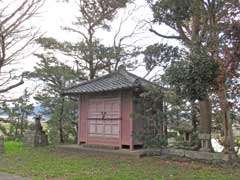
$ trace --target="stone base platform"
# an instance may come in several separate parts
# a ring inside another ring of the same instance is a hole
[[[203,152],[199,151],[195,151],[180,149],[169,148],[157,149],[144,149],[134,150],[132,151],[128,149],[117,149],[105,148],[101,148],[98,146],[88,146],[73,144],[69,144],[71,145],[57,145],[56,148],[62,150],[66,151],[81,152],[88,152],[107,153],[119,155],[130,155],[141,158],[143,157],[150,156],[158,156],[161,158],[166,159],[170,159],[180,161],[195,161],[204,163],[217,164],[225,164],[223,165],[230,164],[235,164],[240,165],[239,160],[234,157],[236,156],[232,156],[228,154],[220,153]]]
[[[142,150],[134,150],[132,151],[128,149],[124,149],[114,148],[106,146],[87,145],[70,144],[63,144],[61,145],[57,145],[56,148],[62,150],[76,152],[90,152],[107,153],[119,155],[130,155],[138,157],[142,154]]]
[[[223,163],[239,163],[239,159],[235,157],[237,156],[233,154],[218,153],[208,152],[195,151],[179,149],[169,148],[165,148],[163,149],[150,149],[142,150],[141,157],[148,156],[160,156],[177,157],[179,158],[199,161],[207,163],[212,163],[216,164]]]

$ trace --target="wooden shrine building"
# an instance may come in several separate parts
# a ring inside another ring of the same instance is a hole
[[[120,67],[118,71],[112,73],[93,80],[87,81],[66,90],[64,95],[74,96],[79,98],[80,103],[79,111],[78,134],[78,144],[95,145],[134,149],[137,146],[142,144],[133,138],[133,132],[138,132],[142,127],[142,123],[140,119],[133,119],[132,114],[137,110],[134,98],[147,86],[153,85],[153,83],[126,71],[124,67]]]

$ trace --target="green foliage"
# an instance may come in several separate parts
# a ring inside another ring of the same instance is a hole
[[[171,27],[175,27],[177,23],[179,23],[186,20],[190,20],[190,18],[193,12],[192,5],[193,0],[180,0],[182,1],[176,0],[160,0],[158,1],[157,1],[151,5],[153,11],[154,21],[155,22],[160,24],[163,23]]]
[[[22,153],[23,149],[23,145],[22,142],[18,141],[5,141],[4,144],[4,149],[6,154],[10,155],[14,154],[13,155],[18,153]]]
[[[103,44],[99,38],[97,38],[96,33],[100,30],[110,30],[110,22],[115,18],[117,13],[119,9],[124,8],[131,0],[81,0],[75,3],[77,7],[78,5],[79,10],[77,16],[73,21],[71,26],[65,27],[63,29],[70,32],[77,34],[79,37],[79,41],[75,43],[64,41],[66,42],[60,42],[53,38],[40,38],[36,41],[44,48],[50,50],[56,51],[68,56],[72,59],[77,70],[84,71],[89,78],[89,79],[93,79],[99,76],[99,73],[109,73],[116,70],[118,66],[122,63],[133,64],[128,62],[130,58],[135,57],[139,54],[138,48],[123,48],[122,41],[129,36],[124,36],[117,44],[115,39],[113,39],[114,42],[112,46],[107,46]],[[114,37],[117,38],[118,34]]]
[[[50,50],[59,51],[64,54],[66,55],[74,58],[77,69],[85,70],[86,72],[90,71],[90,67],[89,64],[91,63],[93,67],[92,71],[93,71],[95,76],[97,73],[106,70],[108,70],[108,68],[112,69],[116,63],[116,58],[115,50],[114,48],[110,46],[110,47],[104,45],[99,42],[99,40],[94,40],[91,44],[91,52],[89,49],[89,45],[87,42],[83,41],[75,43],[69,42],[63,41],[65,42],[60,42],[55,39],[46,37],[44,38],[39,38],[37,41],[40,45],[46,49]],[[124,49],[120,49],[121,52],[124,52]],[[121,56],[120,53],[119,56]]]
[[[167,82],[176,90],[177,94],[181,96],[190,100],[200,100],[207,96],[209,93],[213,92],[213,85],[215,84],[216,78],[218,74],[218,64],[213,59],[209,57],[205,51],[200,49],[192,52],[189,56],[189,61],[187,60],[173,63],[166,71],[166,74],[165,74]]]
[[[67,97],[63,97],[62,94],[65,89],[79,82],[84,77],[82,71],[75,70],[63,63],[59,62],[57,58],[53,56],[50,52],[46,54],[40,54],[35,55],[41,60],[37,65],[34,72],[32,73],[32,77],[39,79],[45,83],[44,88],[34,97],[40,103],[43,108],[42,114],[50,116],[48,123],[49,132],[48,133],[50,143],[56,143],[64,141],[75,141],[77,128],[76,130],[77,119],[76,114],[77,114],[76,109],[77,107],[76,102]]]
[[[166,121],[172,126],[177,125],[180,123],[184,122],[189,121],[190,117],[190,108],[191,108],[186,100],[178,95],[174,90],[168,89],[164,92],[163,100],[164,102],[164,113]]]
[[[158,35],[161,37],[167,37],[171,39],[176,39],[182,41],[185,46],[190,50],[188,59],[191,63],[186,62],[173,65],[170,73],[171,75],[174,71],[183,73],[178,73],[172,80],[173,84],[181,84],[186,79],[189,83],[183,83],[184,85],[178,89],[183,94],[190,95],[190,99],[202,99],[206,94],[211,93],[214,87],[216,91],[216,79],[218,76],[218,71],[223,71],[216,64],[225,64],[226,69],[224,70],[232,72],[224,75],[229,77],[224,79],[227,81],[234,77],[233,73],[236,69],[239,63],[238,59],[239,55],[237,52],[237,44],[239,44],[239,26],[236,19],[240,11],[239,1],[218,0],[214,1],[184,0],[181,1],[177,0],[159,0],[155,1],[149,0],[154,16],[152,21],[157,24],[165,24],[177,33],[172,36],[164,36]],[[193,87],[189,87],[187,91],[185,87],[193,84]],[[228,54],[227,50],[231,51],[232,55]],[[179,70],[177,70],[177,66],[181,66]],[[201,94],[196,95],[197,91]],[[226,82],[226,88],[229,84]],[[231,61],[227,58],[231,57]],[[187,65],[187,69],[183,68]],[[235,48],[235,53],[233,53]]]
[[[125,7],[128,0],[80,0],[80,11],[82,16],[81,20],[79,17],[78,22],[81,25],[87,25],[91,24],[94,29],[94,26],[101,26],[108,29],[110,27],[107,25],[107,21],[109,21],[113,19],[116,12],[119,8],[121,8]]]
[[[84,69],[88,74],[90,79],[93,79],[99,74],[97,73],[106,70],[110,73],[114,65],[118,64],[119,60],[121,55],[114,48],[116,47],[107,47],[102,44],[96,36],[96,32],[100,29],[105,30],[110,30],[110,26],[109,22],[113,20],[116,15],[118,10],[125,7],[129,0],[89,0],[80,0],[78,5],[79,11],[78,15],[70,27],[65,27],[64,29],[71,32],[78,34],[81,40],[70,48],[74,50],[67,54],[74,57],[80,69]]]
[[[136,138],[141,141],[144,145],[146,147],[160,147],[166,145],[167,141],[166,136],[163,132],[164,127],[163,126],[164,118],[162,110],[163,96],[162,91],[160,88],[154,87],[148,87],[144,92],[139,95],[139,97],[135,98],[134,102],[137,106],[137,110],[136,111],[133,115],[133,119],[137,120],[141,119],[143,123],[143,126],[141,131],[135,133]]]
[[[144,61],[146,64],[146,68],[147,70],[151,70],[157,66],[165,68],[169,66],[170,64],[175,62],[176,61],[180,61],[182,56],[180,51],[178,47],[168,46],[170,45],[164,44],[154,44],[152,45],[151,45],[146,48],[143,53],[144,55]]]
[[[67,98],[65,98],[64,102],[59,102],[51,106],[52,110],[49,115],[50,115],[50,118],[47,123],[48,125],[48,134],[49,142],[53,144],[58,143],[60,142],[59,125],[59,119],[62,118],[63,120],[62,125],[64,142],[72,143],[76,143],[77,129],[77,103]],[[51,98],[50,98],[53,102],[55,100]],[[60,111],[62,111],[62,107],[64,107],[63,112]],[[43,101],[39,101],[44,103],[44,99]]]
[[[178,95],[192,102],[196,100],[207,100],[209,96],[214,93],[218,96],[219,101],[215,102],[220,104],[221,117],[218,121],[224,122],[224,127],[225,135],[229,134],[229,137],[225,136],[226,140],[226,144],[231,144],[233,147],[233,139],[231,135],[228,131],[231,131],[229,123],[231,124],[231,118],[225,114],[230,114],[231,109],[236,107],[232,102],[240,101],[233,89],[238,89],[237,84],[232,82],[239,77],[238,67],[240,54],[239,47],[240,38],[239,33],[240,28],[239,24],[240,2],[236,0],[210,0],[206,1],[192,0],[161,0],[149,1],[154,14],[153,23],[158,24],[165,25],[172,30],[172,35],[165,35],[150,28],[150,31],[163,38],[179,40],[188,49],[189,53],[188,57],[183,61],[172,64],[167,70],[168,82]],[[202,105],[200,110],[202,117],[206,117],[212,113],[209,107],[205,112]],[[210,123],[211,115],[209,118],[202,119],[203,121],[208,120]],[[209,131],[212,127],[208,127]],[[234,149],[232,146],[230,149]]]
[[[35,56],[39,58],[40,62],[35,67],[35,71],[30,75],[34,78],[35,77],[45,82],[45,83],[48,88],[48,92],[54,93],[55,96],[57,92],[59,94],[66,88],[69,87],[75,83],[74,80],[77,81],[81,80],[84,77],[82,72],[73,70],[72,68],[61,62],[51,53],[47,53],[45,54],[35,54]]]
[[[235,145],[237,148],[236,152],[239,153],[240,151],[240,136],[239,136],[235,138]]]
[[[34,110],[33,104],[29,103],[29,99],[31,94],[25,89],[24,94],[15,101],[13,102],[12,106],[4,102],[1,105],[2,112],[3,114],[7,114],[8,117],[7,118],[4,122],[9,123],[9,126],[5,126],[8,128],[3,127],[1,128],[2,132],[6,137],[6,138],[15,140],[16,139],[21,139],[23,136],[24,132],[28,127],[28,116],[33,114],[33,110]]]

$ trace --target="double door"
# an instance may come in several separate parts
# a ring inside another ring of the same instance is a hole
[[[88,136],[91,137],[97,137],[114,138],[118,138],[120,137],[121,117],[121,103],[120,98],[106,98],[102,99],[98,98],[100,99],[91,99],[89,100],[88,111]]]

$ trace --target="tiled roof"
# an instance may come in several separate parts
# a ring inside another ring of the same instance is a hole
[[[145,86],[152,85],[153,83],[126,71],[125,69],[119,69],[119,70],[110,74],[97,78],[93,80],[87,81],[80,84],[72,87],[64,91],[64,95],[77,94],[92,93],[97,92],[101,92],[117,90],[122,89],[128,89],[140,86]]]

